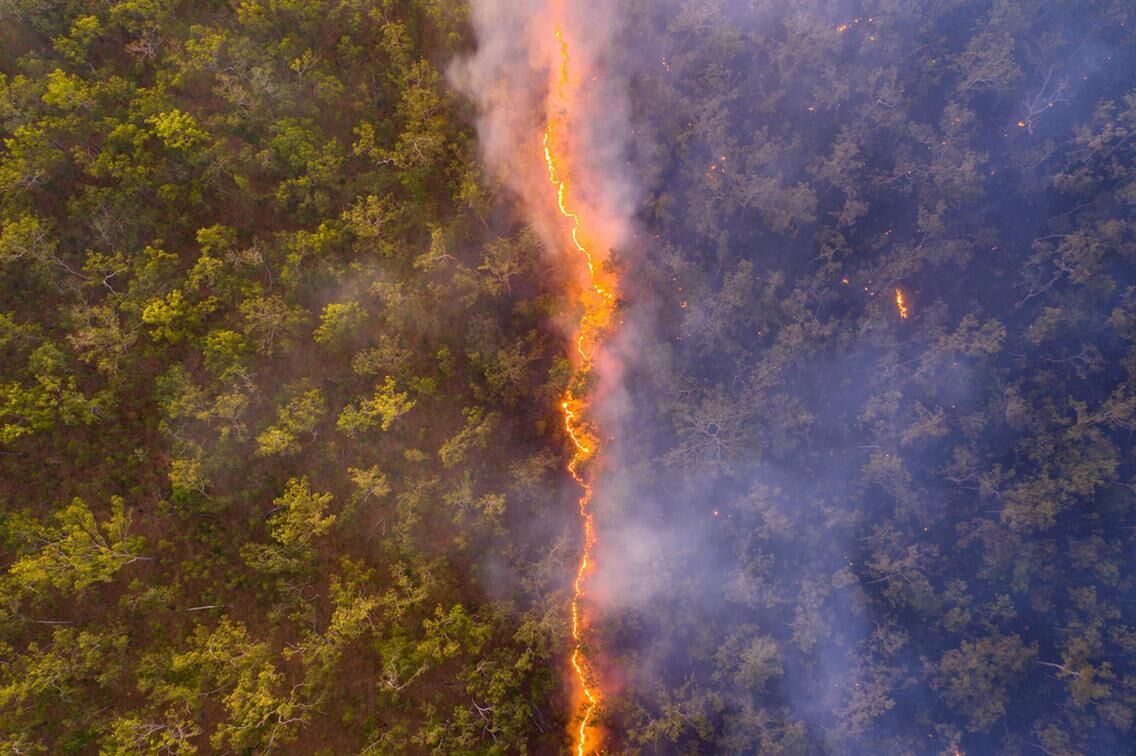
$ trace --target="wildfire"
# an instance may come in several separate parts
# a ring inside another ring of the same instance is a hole
[[[561,215],[569,221],[572,247],[585,264],[588,272],[587,286],[577,295],[577,302],[582,311],[577,323],[575,376],[580,376],[592,370],[598,348],[614,314],[616,281],[613,274],[600,270],[580,214],[574,207],[570,178],[569,148],[560,132],[566,129],[569,114],[579,107],[579,94],[573,82],[570,48],[560,23],[561,7],[557,1],[554,5],[554,32],[560,58],[554,93],[550,99],[547,124],[543,140],[543,148],[550,183],[555,190],[556,205]],[[595,523],[590,509],[594,489],[584,465],[599,453],[599,442],[583,419],[589,408],[589,396],[569,389],[561,401],[564,429],[575,448],[567,469],[582,491],[577,503],[584,538],[574,583],[570,610],[573,650],[570,658],[580,696],[579,725],[573,734],[576,756],[582,756],[598,747],[598,742],[589,743],[587,730],[592,724],[600,703],[600,693],[589,680],[587,659],[584,650],[585,621],[582,604],[586,579],[592,568],[592,551],[596,542]]]
[[[907,319],[909,314],[905,296],[901,289],[897,288],[895,290],[895,300],[899,315],[901,319]]]

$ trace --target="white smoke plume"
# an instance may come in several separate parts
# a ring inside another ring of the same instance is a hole
[[[611,4],[588,0],[474,0],[470,13],[477,43],[477,52],[456,62],[449,71],[451,82],[479,106],[477,123],[482,161],[493,179],[513,192],[553,253],[570,254],[563,218],[558,215],[541,144],[549,116],[559,115],[565,118],[564,134],[574,204],[583,221],[595,253],[601,257],[628,243],[639,193],[626,165],[627,140],[630,132],[627,83],[621,73],[609,65],[619,34],[618,18]],[[570,46],[572,84],[569,101],[558,95],[562,50],[554,32],[559,27]]]

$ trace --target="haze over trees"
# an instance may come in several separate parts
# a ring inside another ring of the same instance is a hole
[[[567,743],[566,614],[579,538],[556,403],[568,380],[558,271],[508,194],[481,173],[470,105],[448,87],[446,66],[474,44],[465,4],[440,0],[246,0],[238,2],[0,0],[0,751],[14,753],[554,753]],[[602,714],[615,753],[1124,753],[1136,727],[1136,621],[1132,580],[1136,493],[1136,10],[1123,0],[945,0],[931,3],[698,0],[619,0],[623,41],[610,76],[626,76],[633,115],[628,154],[643,189],[636,248],[615,251],[625,284],[626,402],[597,501],[599,619],[590,649],[612,690]],[[910,315],[899,317],[894,290],[904,291]]]
[[[643,579],[604,624],[613,667],[632,682],[611,711],[629,747],[649,752],[1018,753],[1116,753],[1128,750],[1134,717],[1132,539],[1135,344],[1131,325],[1135,278],[1133,8],[1120,2],[732,3],[629,3],[628,66],[632,64],[639,167],[646,179],[644,263],[627,266],[640,291],[651,291],[656,339],[629,381],[638,439],[650,429],[651,449],[627,445],[609,517],[632,535],[641,521],[660,548],[631,566]],[[907,318],[895,307],[895,289],[905,292]]]

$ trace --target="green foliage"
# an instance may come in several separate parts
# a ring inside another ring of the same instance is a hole
[[[276,423],[257,436],[257,453],[264,456],[297,453],[300,449],[300,438],[307,434],[314,440],[316,427],[327,411],[326,402],[320,389],[306,388],[302,385],[289,392],[293,396],[282,406],[278,407]]]
[[[116,497],[111,500],[111,515],[100,523],[86,504],[77,498],[54,514],[55,524],[34,527],[21,535],[30,544],[43,544],[38,549],[17,559],[7,570],[6,586],[18,594],[38,594],[49,588],[71,593],[81,591],[94,584],[109,582],[121,568],[142,558],[139,553],[143,547],[143,538],[130,534],[131,520],[123,499]]]
[[[288,742],[305,719],[308,705],[297,699],[295,693],[284,695],[284,676],[275,665],[269,645],[251,639],[245,626],[224,618],[213,630],[198,625],[185,652],[173,654],[164,664],[169,680],[157,680],[150,684],[154,697],[170,703],[185,702],[196,708],[201,704],[193,699],[210,690],[225,708],[226,716],[210,734],[209,743],[215,749],[227,747],[246,749]]]
[[[26,257],[30,260],[43,261],[50,258],[55,248],[55,243],[39,219],[30,215],[22,215],[11,221],[5,220],[0,228],[0,264],[7,263]]]
[[[48,430],[58,422],[68,426],[93,423],[97,418],[100,404],[105,397],[101,395],[86,396],[78,388],[77,377],[68,374],[67,354],[52,342],[44,342],[27,355],[25,374],[31,383],[6,382],[0,384],[0,443],[11,443],[23,436]]]
[[[360,501],[364,502],[372,497],[381,499],[390,493],[391,489],[388,478],[375,466],[365,470],[350,467],[347,472],[356,488],[356,495]]]
[[[97,633],[66,628],[58,628],[53,631],[50,644],[31,643],[24,654],[9,658],[13,671],[5,676],[5,684],[0,687],[0,709],[13,718],[5,723],[4,730],[16,727],[21,722],[28,726],[45,713],[50,704],[76,705],[85,690],[105,688],[122,674],[129,638],[124,632]]]
[[[299,308],[290,305],[280,296],[272,295],[248,299],[241,303],[239,308],[246,334],[254,341],[258,352],[262,354],[271,355],[275,350],[278,341],[293,333],[297,325],[305,320],[305,314]]]
[[[206,367],[212,373],[222,379],[241,371],[248,348],[247,341],[243,335],[235,331],[224,329],[218,329],[206,334],[203,352]]]
[[[409,393],[397,391],[397,385],[393,377],[387,376],[383,384],[376,387],[373,397],[348,406],[341,412],[337,421],[337,427],[349,435],[355,435],[378,427],[383,431],[387,431],[396,419],[407,413],[415,407],[416,401],[409,398]]]
[[[209,140],[208,134],[200,128],[193,116],[179,110],[175,109],[168,112],[157,114],[146,119],[146,123],[152,126],[155,133],[166,147],[175,150],[187,151]]]
[[[156,299],[147,304],[142,313],[142,322],[152,327],[151,337],[156,340],[164,340],[175,343],[183,339],[189,334],[188,327],[192,327],[193,312],[191,306],[185,299],[181,291],[176,289],[163,298]]]
[[[102,34],[103,28],[99,18],[93,15],[78,16],[72,23],[69,34],[59,36],[52,40],[52,44],[55,50],[73,64],[81,64],[88,53],[90,47]]]
[[[314,338],[317,343],[335,346],[347,342],[362,326],[366,317],[365,313],[358,303],[354,302],[346,303],[333,303],[326,306],[321,315],[321,323],[314,333]]]
[[[450,55],[468,45],[465,8],[435,3],[244,2],[230,5],[124,0],[101,4],[0,2],[0,535],[0,586],[0,751],[26,753],[269,753],[283,749],[404,752],[440,712],[460,709],[480,680],[476,667],[488,652],[509,675],[493,706],[510,714],[511,729],[467,730],[464,741],[477,751],[497,737],[531,752],[559,710],[547,670],[558,649],[546,640],[538,654],[513,637],[514,621],[493,608],[517,599],[482,595],[469,564],[449,561],[453,542],[509,554],[502,524],[512,447],[548,442],[531,432],[443,467],[438,450],[467,425],[463,407],[497,414],[496,395],[524,405],[527,373],[506,369],[494,390],[466,355],[474,325],[487,309],[525,305],[541,289],[506,255],[485,274],[505,287],[481,286],[483,250],[499,248],[486,218],[506,210],[479,181],[471,124],[441,75]],[[541,315],[522,314],[501,325],[499,349],[516,337],[525,344],[524,361],[547,357],[529,333],[542,326]],[[532,428],[548,408],[534,399]],[[469,497],[449,508],[442,491]]]
[[[275,509],[269,519],[269,533],[275,543],[269,544],[246,544],[242,549],[242,554],[247,562],[255,569],[269,573],[287,572],[299,569],[316,555],[312,540],[325,534],[335,522],[337,515],[324,513],[333,498],[332,494],[312,493],[307,478],[293,479],[288,481],[284,494],[274,500]]]

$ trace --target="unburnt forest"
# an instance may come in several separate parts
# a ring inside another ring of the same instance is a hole
[[[17,2],[0,5],[0,214],[0,554],[0,750],[9,753],[473,752],[560,741],[565,706],[558,704],[564,585],[572,558],[556,520],[560,446],[547,409],[559,389],[559,344],[544,326],[554,302],[543,289],[536,243],[481,180],[464,105],[449,93],[442,68],[467,42],[461,7],[450,3]],[[509,522],[553,522],[539,538],[511,537]]]

